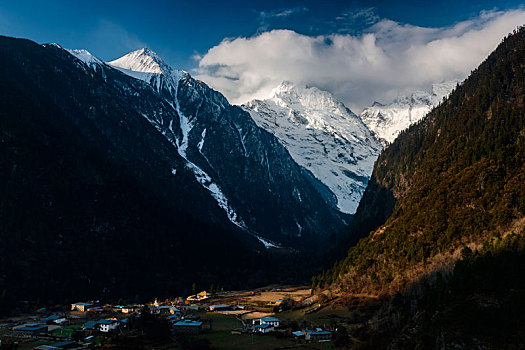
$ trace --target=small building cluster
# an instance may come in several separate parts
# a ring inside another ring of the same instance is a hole
[[[262,318],[252,320],[252,324],[254,325],[253,330],[256,333],[261,333],[263,334],[273,332],[274,330],[280,326],[280,320],[274,317],[260,317]]]
[[[331,341],[332,339],[332,332],[324,330],[320,328],[316,328],[315,330],[307,329],[300,331],[292,332],[292,334],[296,339],[300,339],[302,338],[306,340],[307,341],[318,342],[322,342]]]
[[[184,319],[186,320],[181,320],[174,323],[172,325],[174,333],[179,334],[198,334],[202,332],[203,330],[203,322],[199,321],[195,321],[190,319]]]
[[[11,329],[9,336],[24,338],[24,342],[38,342],[45,338],[49,345],[37,345],[39,350],[76,348],[83,347],[92,347],[107,339],[115,339],[111,334],[118,332],[119,336],[134,334],[140,329],[140,318],[145,313],[151,314],[157,320],[166,320],[169,324],[173,335],[196,335],[212,330],[211,317],[202,316],[204,311],[212,313],[223,313],[232,317],[247,316],[253,312],[266,312],[249,303],[244,306],[219,303],[237,301],[223,296],[208,300],[211,295],[204,291],[193,296],[200,303],[194,304],[183,298],[166,300],[162,302],[155,301],[144,305],[134,304],[103,305],[96,301],[80,301],[70,305],[70,312],[52,314],[45,308],[37,309],[36,314],[25,319],[2,325]],[[291,332],[291,327],[274,316],[265,316],[252,319],[244,319],[242,328],[236,328],[231,331],[232,335],[250,334],[263,336],[269,334],[273,334],[279,337],[293,337],[302,342],[324,342],[332,340],[332,332],[319,328]],[[283,300],[279,299],[270,303],[272,307],[283,305]],[[259,307],[269,310],[266,302]],[[65,341],[49,344],[54,340],[63,340]]]
[[[283,325],[280,319],[270,316],[267,316],[249,320],[250,327],[233,329],[231,332],[232,335],[238,335],[250,333],[259,334],[264,334],[276,332],[283,334],[290,334],[288,330]],[[308,342],[324,342],[332,340],[332,332],[319,328],[314,329],[306,329],[299,331],[291,332],[291,336],[297,339],[302,339]]]
[[[128,319],[123,319],[119,320],[115,319],[101,319],[97,321],[89,321],[84,324],[81,329],[85,331],[98,331],[106,333],[110,332],[116,329],[121,326],[125,326]]]

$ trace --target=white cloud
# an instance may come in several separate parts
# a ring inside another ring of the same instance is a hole
[[[332,92],[357,112],[375,100],[388,102],[399,94],[429,87],[432,83],[456,79],[463,79],[487,57],[508,33],[525,23],[525,9],[502,12],[492,11],[483,12],[477,17],[448,27],[430,28],[407,25],[384,19],[370,26],[363,35],[353,36],[349,34],[335,34],[316,36],[307,36],[288,30],[273,30],[248,38],[225,39],[218,45],[212,48],[200,58],[198,67],[195,71],[197,77],[225,94],[232,103],[241,103],[251,99],[265,97],[271,89],[284,80],[315,86]],[[368,16],[373,12],[369,11],[362,15]]]

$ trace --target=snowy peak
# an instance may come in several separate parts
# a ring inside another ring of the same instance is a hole
[[[267,99],[275,98],[277,97],[289,95],[294,93],[297,94],[298,92],[298,87],[293,83],[289,81],[282,81],[278,86],[273,89],[267,97]]]
[[[385,145],[394,141],[401,131],[420,120],[429,112],[442,101],[443,97],[448,96],[458,83],[457,81],[442,82],[444,83],[433,84],[430,91],[416,91],[409,95],[404,95],[398,96],[395,100],[388,104],[382,104],[378,102],[374,102],[372,106],[364,109],[360,115],[362,120],[375,135]]]
[[[341,113],[347,113],[354,114],[349,110],[329,92],[321,90],[315,87],[310,87],[302,85],[297,85],[289,81],[283,81],[280,85],[273,89],[266,100],[271,100],[284,107],[287,106],[299,110],[307,109],[311,111],[318,111],[324,113],[331,111],[338,114]]]
[[[143,48],[138,50],[131,52],[120,58],[107,63],[113,66],[137,72],[148,73],[166,74],[167,75],[171,73],[172,69],[153,51],[147,48]]]
[[[130,76],[147,82],[159,91],[164,87],[171,91],[177,87],[179,79],[190,76],[187,72],[180,70],[173,69],[168,65],[154,52],[147,48],[145,48],[131,52],[116,60],[106,63],[115,68],[123,73]]]
[[[344,213],[354,213],[371,174],[373,165],[382,147],[364,123],[341,102],[330,93],[317,88],[297,85],[285,80],[269,94],[266,99],[250,101],[242,107],[249,112],[258,125],[277,137],[297,163],[312,173],[328,190],[323,192],[325,200]]]

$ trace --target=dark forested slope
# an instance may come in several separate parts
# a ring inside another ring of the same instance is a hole
[[[377,228],[371,234],[349,250],[347,258],[337,263],[332,270],[314,278],[314,286],[331,285],[336,288],[351,291],[373,290],[393,291],[430,269],[449,267],[457,258],[459,249],[466,245],[476,248],[491,239],[513,229],[520,232],[525,212],[525,32],[523,28],[502,41],[496,50],[439,106],[420,122],[401,134],[381,155],[376,163],[371,181],[357,213],[356,222],[369,229]]]
[[[0,37],[0,313],[17,300],[39,300],[43,303],[86,298],[129,298],[141,300],[146,297],[182,294],[191,290],[192,283],[196,282],[198,288],[207,288],[212,283],[234,288],[269,282],[286,275],[285,271],[270,263],[262,246],[232,223],[210,195],[199,183],[171,143],[143,116],[147,115],[161,119],[177,119],[173,108],[147,84],[106,66],[93,70],[56,45],[39,45],[31,41]]]

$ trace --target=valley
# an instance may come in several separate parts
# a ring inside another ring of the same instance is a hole
[[[380,304],[377,298],[364,296],[351,296],[352,306],[340,304],[341,296],[312,295],[310,288],[303,286],[284,286],[274,285],[245,291],[225,291],[214,293],[203,291],[187,298],[175,297],[162,302],[155,301],[144,305],[132,305],[120,300],[124,305],[101,304],[96,301],[66,305],[57,305],[28,312],[32,305],[23,306],[27,310],[17,316],[0,319],[2,326],[0,333],[2,344],[18,344],[18,349],[32,349],[39,346],[70,342],[69,347],[96,345],[106,347],[126,345],[127,348],[134,348],[140,344],[140,348],[183,349],[192,344],[200,348],[229,349],[253,348],[258,349],[276,348],[329,349],[348,341],[360,343],[355,330],[362,328]],[[146,308],[160,328],[169,326],[169,335],[157,334],[153,339],[140,334],[140,323]],[[277,320],[280,324],[267,334],[258,332],[252,321],[265,318]],[[47,332],[29,337],[19,331],[22,327],[34,324],[39,324],[49,328]],[[323,328],[331,336],[325,341],[304,338],[306,331]],[[179,330],[177,325],[180,319],[200,324],[199,331]],[[103,320],[116,326],[108,331],[101,326]]]
[[[188,26],[168,38],[150,27],[148,43],[126,31],[110,30],[123,40],[81,40],[76,43],[59,34],[65,46],[0,35],[0,349],[356,349],[420,350],[425,349],[525,349],[525,100],[525,9],[485,10],[468,19],[456,16],[452,25],[431,24],[425,15],[419,25],[382,18],[375,6],[354,12],[341,8],[326,33],[313,24],[291,31],[292,18],[312,16],[308,7],[280,8],[245,15],[255,27],[243,37],[234,30],[241,22],[229,21],[234,37],[219,28],[203,26],[206,39],[217,29],[215,43],[192,48],[186,62],[179,55],[194,33]],[[171,7],[180,22],[199,17]],[[95,17],[104,9],[85,10]],[[168,29],[179,25],[170,17]],[[121,11],[130,14],[131,2]],[[155,42],[160,54],[149,48]]]

